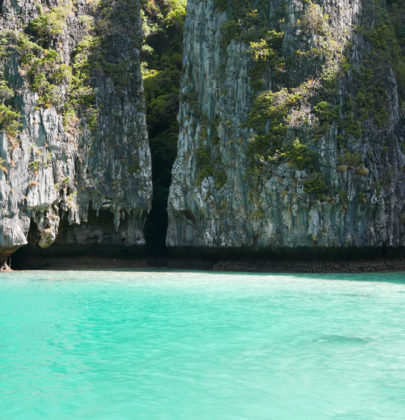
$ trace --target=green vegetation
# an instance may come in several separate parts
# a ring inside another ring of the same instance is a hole
[[[236,4],[218,0],[214,3],[221,10],[226,10],[231,19],[222,27],[223,35],[224,51],[231,40],[245,42],[249,47],[247,52],[251,60],[250,76],[255,93],[247,122],[247,126],[253,130],[254,134],[249,140],[248,151],[251,167],[257,173],[271,165],[285,163],[300,170],[307,170],[312,173],[306,191],[318,196],[322,196],[312,184],[319,183],[322,175],[319,171],[315,144],[308,142],[309,137],[314,139],[327,132],[338,117],[337,98],[330,97],[330,92],[334,89],[339,72],[345,61],[341,42],[336,39],[329,24],[329,18],[317,3],[308,1],[300,18],[296,23],[297,38],[304,36],[312,39],[311,46],[295,51],[293,56],[283,50],[286,10],[285,2],[280,1],[278,11],[270,10],[269,2],[260,2],[251,10],[249,2],[240,1]],[[299,63],[301,71],[307,71],[306,80],[296,87],[292,84],[286,70],[294,62]],[[270,80],[271,88],[267,89]]]
[[[228,16],[231,17],[229,21],[223,25],[222,29],[223,35],[223,46],[225,47],[231,40],[242,42],[249,44],[250,42],[254,43],[261,39],[261,38],[266,41],[269,35],[265,18],[264,20],[265,13],[269,11],[269,5],[262,1],[259,8],[252,9],[246,4],[240,8],[232,3],[231,8],[227,8]]]
[[[91,85],[91,70],[94,65],[94,56],[98,46],[97,39],[89,33],[78,43],[73,54],[71,65],[65,64],[60,54],[56,49],[50,48],[52,41],[57,41],[58,37],[63,31],[67,18],[72,11],[72,2],[68,0],[59,6],[42,13],[30,22],[27,29],[29,33],[9,31],[3,34],[2,43],[4,49],[10,54],[17,52],[19,58],[20,74],[26,78],[32,90],[38,94],[37,108],[44,108],[55,107],[58,112],[62,113],[65,126],[72,135],[76,131],[79,120],[78,115],[86,118],[87,126],[91,129],[95,129],[98,115],[95,106],[95,98],[94,91]],[[0,98],[10,94],[5,85],[0,84]],[[89,18],[83,24],[88,32],[93,29],[89,22],[93,19]],[[13,123],[10,134],[14,135],[17,124]],[[8,122],[14,114],[8,113]],[[4,108],[2,114],[6,114]]]
[[[4,131],[10,138],[15,139],[17,138],[21,128],[21,114],[15,110],[14,101],[15,92],[9,85],[8,81],[5,80],[4,69],[5,65],[9,58],[9,54],[7,50],[6,38],[3,35],[0,39],[0,130]]]
[[[362,155],[359,153],[346,153],[339,157],[339,165],[338,169],[343,172],[350,170],[354,171],[357,175],[366,175],[370,172],[364,167]]]
[[[109,0],[99,0],[95,12],[95,24],[92,33],[95,38],[95,46],[98,46],[93,52],[90,58],[95,76],[108,76],[112,81],[114,85],[115,94],[129,99],[138,104],[142,103],[142,93],[139,89],[140,79],[138,58],[133,52],[133,48],[141,49],[142,39],[139,35],[139,29],[136,23],[139,18],[139,2],[127,0],[116,0],[113,2]],[[116,45],[120,45],[119,49]]]
[[[56,50],[50,49],[45,49],[31,40],[28,36],[22,33],[14,34],[10,33],[10,37],[16,37],[9,40],[16,43],[16,48],[20,56],[20,65],[28,80],[33,91],[38,93],[39,97],[36,106],[45,108],[52,106],[60,108],[62,104],[62,97],[60,93],[60,85],[64,82],[69,82],[71,75],[71,68],[62,64],[60,55]]]
[[[204,178],[213,176],[215,180],[215,185],[218,189],[222,187],[225,183],[227,178],[225,172],[222,168],[222,162],[219,153],[217,149],[210,146],[200,146],[196,151],[196,166],[197,170],[196,185],[200,184]]]
[[[322,7],[318,4],[311,1],[307,1],[307,6],[302,17],[297,21],[297,25],[306,33],[321,35],[326,35],[329,30],[328,24],[329,16],[323,12]]]
[[[405,97],[405,56],[404,49],[405,45],[400,27],[405,24],[405,3],[393,1],[391,7],[387,7],[386,2],[382,0],[371,0],[367,5],[367,11],[366,15],[370,21],[366,21],[358,30],[371,47],[365,55],[362,65],[354,70],[355,85],[357,89],[348,106],[348,113],[354,115],[354,119],[360,124],[368,120],[372,120],[378,129],[384,130],[389,123],[387,109],[388,100],[386,92],[388,84],[387,75],[388,66],[394,70],[400,90],[400,100],[404,105]]]
[[[97,127],[98,114],[98,110],[95,104],[95,95],[94,90],[91,85],[91,73],[94,65],[92,61],[95,53],[98,49],[98,39],[92,35],[86,35],[77,45],[73,53],[68,99],[65,103],[63,112],[64,118],[64,124],[67,128],[76,122],[79,115],[86,117],[87,125],[91,130],[95,131]]]
[[[254,93],[247,125],[254,133],[249,140],[248,153],[253,172],[257,174],[271,165],[286,163],[298,169],[305,169],[310,173],[304,187],[307,192],[319,198],[326,185],[317,160],[316,143],[319,137],[326,135],[334,126],[338,131],[339,145],[343,151],[347,145],[342,142],[349,138],[352,143],[361,137],[363,124],[367,121],[382,131],[388,127],[387,64],[393,68],[399,85],[403,111],[405,114],[405,57],[405,6],[402,1],[394,0],[387,3],[383,0],[372,0],[366,4],[367,11],[363,15],[364,20],[357,30],[370,47],[361,51],[361,66],[349,65],[347,58],[352,55],[352,45],[347,40],[347,33],[336,31],[330,26],[329,18],[317,1],[305,0],[305,7],[295,24],[296,49],[294,53],[283,47],[286,28],[284,2],[280,1],[278,13],[269,13],[268,2],[254,2],[245,1],[231,2],[224,0],[216,0],[215,5],[220,10],[226,10],[229,20],[222,28],[224,54],[231,40],[247,44],[251,63],[250,77]],[[351,170],[358,175],[368,175],[362,156],[355,153],[346,153],[339,158],[339,171]],[[342,103],[337,86],[344,81],[350,92]],[[294,84],[294,80],[305,80],[300,85]],[[299,77],[289,77],[296,71]]]
[[[259,93],[254,100],[248,120],[248,126],[256,131],[256,135],[251,139],[249,150],[250,159],[253,166],[259,166],[266,162],[280,163],[285,161],[299,169],[313,170],[316,153],[300,141],[292,143],[288,139],[294,136],[302,136],[303,132],[313,132],[313,138],[327,132],[337,118],[337,104],[324,100],[329,98],[328,92],[336,83],[336,79],[339,68],[344,60],[340,43],[335,40],[328,22],[329,17],[324,13],[318,4],[308,1],[305,9],[301,17],[296,23],[298,34],[304,34],[308,37],[314,37],[314,46],[306,50],[296,50],[294,59],[302,63],[302,69],[309,68],[316,78],[311,77],[296,87],[288,87],[288,80],[278,79],[279,91],[276,86],[269,90]],[[277,54],[271,51],[262,56],[262,60],[274,72],[280,62],[288,62],[288,57],[282,57],[282,49],[279,43]],[[310,62],[322,62],[318,69],[314,69]],[[280,40],[282,32],[275,32]],[[299,148],[294,147],[294,144],[301,144]],[[257,54],[252,58],[257,62]],[[276,63],[273,57],[277,57]]]
[[[145,92],[149,139],[152,156],[152,174],[154,190],[152,207],[144,231],[149,249],[161,252],[165,249],[165,233],[167,229],[167,202],[171,176],[171,170],[176,154],[178,131],[177,115],[178,111],[180,81],[182,66],[182,53],[183,31],[186,4],[186,0],[143,0],[143,27],[146,38],[142,47],[142,69]]]
[[[0,80],[0,101],[3,103],[8,100],[12,98],[14,96],[14,92],[13,89],[10,88],[5,80]]]
[[[45,49],[31,40],[27,35],[20,33],[16,37],[17,50],[20,56],[20,66],[25,73],[33,91],[38,93],[37,107],[46,108],[53,106],[59,111],[63,113],[65,126],[69,126],[72,121],[77,121],[77,113],[87,117],[90,128],[94,127],[96,123],[96,112],[93,105],[95,100],[93,90],[90,85],[90,71],[89,56],[95,43],[91,36],[86,36],[77,46],[73,55],[72,66],[64,64],[58,52],[52,49]]]
[[[281,54],[282,44],[284,37],[284,32],[279,32],[273,29],[264,33],[262,37],[255,41],[250,41],[248,52],[255,63],[255,64],[251,70],[251,78],[257,82],[257,79],[270,67],[273,76],[276,80],[280,80],[286,71],[286,62]]]
[[[36,160],[31,161],[28,166],[29,166],[29,170],[34,173],[37,173],[40,167],[41,165],[42,167],[42,161],[38,159],[34,159]]]
[[[4,104],[0,104],[0,130],[5,130],[6,134],[14,138],[18,136],[21,127],[20,118],[20,113],[13,111],[11,107]]]
[[[285,148],[283,153],[281,153],[281,157],[287,161],[291,165],[295,166],[297,169],[302,170],[306,169],[309,170],[314,170],[317,158],[317,154],[312,150],[309,149],[308,145],[301,143],[297,137],[293,143],[289,145]]]
[[[316,104],[313,108],[316,115],[319,121],[320,126],[322,129],[322,131],[326,131],[330,126],[334,122],[338,120],[338,106],[330,103],[326,101],[321,101]]]
[[[69,0],[64,2],[65,4],[54,8],[45,13],[41,13],[38,17],[32,20],[29,26],[31,32],[42,46],[47,47],[55,37],[63,32],[66,24],[66,20],[69,14],[72,10],[72,2]]]
[[[304,182],[304,189],[307,193],[312,195],[316,198],[320,200],[324,199],[328,191],[329,187],[327,183],[324,175],[318,172],[313,172]]]
[[[249,47],[248,54],[251,58],[254,65],[251,66],[250,73],[253,85],[256,91],[261,91],[265,83],[262,79],[265,76],[278,81],[282,80],[286,72],[286,61],[281,52],[284,37],[284,33],[282,27],[284,21],[286,2],[280,0],[278,9],[275,12],[270,2],[263,0],[254,3],[254,8],[250,1],[242,1],[230,2],[223,0],[215,0],[215,4],[218,9],[222,11],[226,10],[229,20],[222,27],[222,42],[223,54],[226,55],[226,49],[231,41],[236,41],[244,43]],[[272,15],[271,22],[268,21],[270,14]]]
[[[263,148],[267,145],[268,139],[264,136],[257,136],[255,139],[255,144],[248,148],[248,153],[249,157],[265,165],[269,163],[277,164],[286,163],[289,165],[294,167],[299,170],[314,170],[317,166],[317,154],[297,138],[292,142],[279,147],[270,149],[268,155],[257,155],[257,142],[262,140],[264,144]],[[258,170],[256,165],[256,171]]]

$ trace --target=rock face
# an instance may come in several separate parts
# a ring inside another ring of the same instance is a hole
[[[321,0],[314,2],[299,0],[277,0],[234,2],[218,0],[189,0],[184,39],[184,72],[182,80],[179,117],[180,127],[177,158],[172,173],[173,178],[169,198],[169,226],[166,243],[171,247],[297,248],[396,247],[405,246],[405,71],[403,41],[397,32],[404,14],[403,2],[376,0]]]
[[[0,99],[3,104],[0,110],[1,127],[0,156],[0,264],[14,250],[30,241],[44,247],[50,247],[55,241],[61,245],[83,246],[94,245],[143,245],[143,224],[150,207],[152,191],[150,154],[147,136],[145,111],[139,54],[142,38],[139,1],[125,0],[104,1],[74,0],[59,1],[5,0],[0,3],[1,50]]]

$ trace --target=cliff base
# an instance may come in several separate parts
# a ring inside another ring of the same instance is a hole
[[[148,255],[142,247],[123,248],[115,247],[55,247],[45,250],[28,246],[21,249],[13,255],[12,268],[18,270],[33,270],[37,269],[58,270],[77,270],[94,269],[98,270],[115,269],[168,269],[173,270],[178,269],[235,272],[289,273],[357,273],[399,271],[405,271],[405,248],[355,249],[322,249],[266,250],[261,251],[234,249],[220,249],[180,248],[169,249],[167,255],[162,256]]]

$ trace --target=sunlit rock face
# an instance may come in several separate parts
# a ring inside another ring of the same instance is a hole
[[[178,151],[169,198],[169,226],[166,243],[171,247],[235,247],[262,248],[397,247],[405,245],[404,106],[405,73],[403,39],[398,34],[399,16],[405,8],[401,2],[358,0],[320,0],[314,3],[301,0],[277,0],[234,2],[218,0],[189,0],[184,43],[184,72],[181,87]]]
[[[142,38],[139,2],[126,0],[102,1],[72,0],[60,1],[6,0],[1,2],[0,18],[1,36],[0,98],[4,106],[1,111],[0,156],[0,260],[4,260],[10,252],[27,243],[28,233],[32,242],[47,248],[57,241],[63,244],[123,246],[142,245],[144,241],[142,230],[144,221],[150,206],[152,190],[150,153],[148,144],[142,82],[139,57]],[[65,227],[63,235],[58,235],[61,224]],[[111,215],[101,220],[100,213]],[[107,219],[109,226],[102,226]]]

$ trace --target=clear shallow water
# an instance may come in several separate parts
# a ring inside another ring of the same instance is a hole
[[[357,419],[405,419],[405,274],[333,275],[261,275],[182,272],[101,272],[26,272],[2,274],[0,278],[0,419],[13,419]]]

